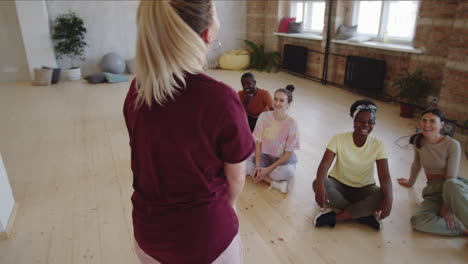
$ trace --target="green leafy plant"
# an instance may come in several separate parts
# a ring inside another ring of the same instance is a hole
[[[243,40],[246,45],[250,48],[250,67],[255,69],[259,71],[263,71],[272,72],[270,71],[278,72],[281,65],[281,57],[280,53],[276,51],[270,52],[266,52],[263,44],[258,45],[252,41],[248,40]]]
[[[75,59],[84,60],[84,49],[87,45],[85,38],[86,29],[83,20],[74,12],[70,11],[66,13],[59,16],[55,19],[53,29],[53,33],[52,37],[56,45],[54,46],[57,58],[60,59],[64,56],[69,57],[71,61],[72,68],[76,68],[75,63]]]
[[[396,98],[400,100],[404,103],[411,104],[415,105],[423,99],[427,97],[432,90],[432,84],[430,80],[426,77],[425,77],[421,68],[416,69],[413,73],[407,72],[405,76],[393,80],[392,85],[398,92]]]

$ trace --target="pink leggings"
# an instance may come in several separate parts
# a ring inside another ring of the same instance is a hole
[[[243,264],[243,249],[241,240],[239,234],[237,234],[225,251],[219,255],[217,259],[212,264]],[[138,258],[141,264],[160,264],[160,263],[144,252],[140,247],[136,241],[134,241],[135,251]]]

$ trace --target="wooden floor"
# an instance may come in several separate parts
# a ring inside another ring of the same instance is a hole
[[[31,86],[25,82],[0,85],[0,148],[18,206],[18,211],[11,238],[0,242],[0,264],[59,263],[137,263],[133,248],[130,195],[132,176],[130,168],[128,138],[122,115],[122,105],[129,83],[89,85],[80,80],[46,87]],[[450,238],[413,232],[409,222],[410,215],[421,200],[421,190],[425,183],[421,174],[414,189],[405,189],[397,185],[396,177],[407,177],[412,157],[412,148],[405,147],[407,139],[395,142],[398,138],[412,134],[417,121],[399,118],[398,106],[378,101],[377,123],[372,134],[385,142],[389,155],[389,162],[394,188],[394,204],[392,214],[384,222],[384,228],[380,233],[354,223],[339,224],[334,229],[313,227],[312,222],[319,209],[315,204],[311,185],[326,144],[334,134],[352,130],[352,121],[348,113],[350,104],[362,96],[334,87],[325,87],[315,82],[284,73],[274,74],[258,73],[257,86],[273,91],[290,83],[297,87],[290,114],[298,120],[301,131],[301,150],[297,152],[299,160],[295,182],[290,193],[286,196],[274,190],[267,191],[267,185],[255,185],[248,179],[238,205],[245,259],[246,263],[468,263],[468,238]],[[212,76],[240,90],[240,72],[210,71]],[[468,160],[463,156],[460,173],[468,177]]]

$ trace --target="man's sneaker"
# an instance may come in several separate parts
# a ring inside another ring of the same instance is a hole
[[[359,223],[367,225],[376,230],[380,230],[380,224],[378,220],[376,219],[374,215],[370,215],[368,216],[357,218],[357,220]]]
[[[316,227],[329,226],[333,228],[336,224],[336,214],[335,212],[331,210],[328,210],[320,213],[315,217],[314,224]]]
[[[273,188],[278,190],[282,192],[283,193],[288,193],[288,182],[286,181],[271,181],[269,190],[270,189]]]

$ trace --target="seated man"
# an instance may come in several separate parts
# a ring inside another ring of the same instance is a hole
[[[249,72],[246,73],[241,76],[241,82],[243,89],[237,93],[246,110],[249,124],[251,131],[253,131],[255,127],[259,115],[263,112],[272,110],[272,97],[270,93],[266,90],[256,87],[256,82],[255,78],[253,74]]]

